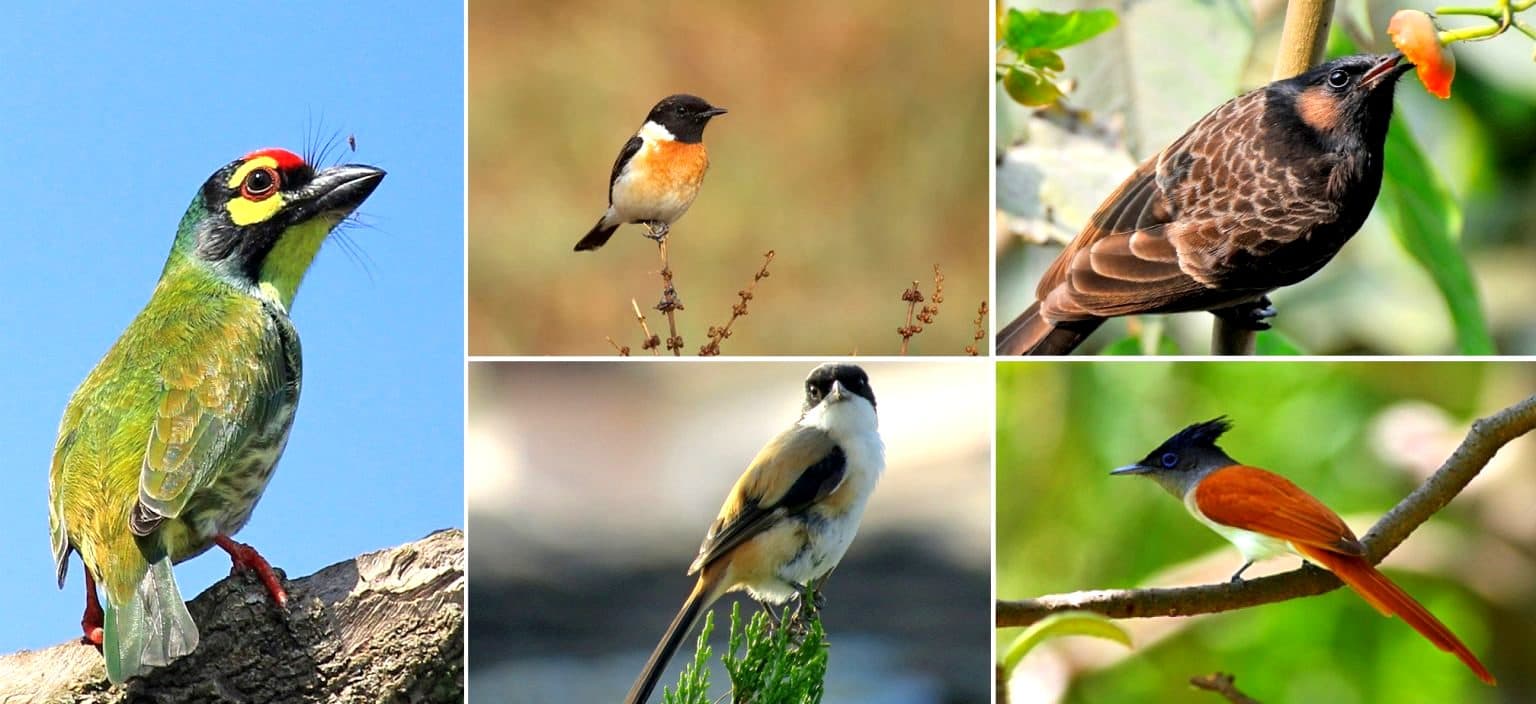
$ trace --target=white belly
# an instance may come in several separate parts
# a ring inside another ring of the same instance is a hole
[[[1206,517],[1194,503],[1194,490],[1186,494],[1185,505],[1194,517],[1236,546],[1247,561],[1255,562],[1289,554],[1296,554],[1289,542],[1259,533],[1220,524]]]

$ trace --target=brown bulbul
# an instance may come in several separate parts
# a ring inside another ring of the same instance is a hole
[[[999,354],[1069,354],[1108,317],[1206,310],[1249,329],[1265,330],[1274,312],[1266,293],[1309,277],[1327,263],[1364,222],[1379,193],[1395,80],[1412,67],[1397,54],[1343,57],[1237,97],[1206,115],[1174,142],[1140,165],[1100,206],[1084,228],[1052,264],[1036,288],[1037,301],[997,334]]]

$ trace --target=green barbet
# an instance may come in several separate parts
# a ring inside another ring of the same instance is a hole
[[[297,155],[277,148],[254,152],[219,169],[200,189],[181,221],[167,261],[150,300],[70,398],[63,415],[50,472],[50,528],[59,584],[63,587],[70,552],[79,552],[86,574],[85,640],[102,648],[109,679],[116,684],[193,651],[199,634],[176,586],[171,566],[217,545],[230,553],[235,568],[254,569],[279,608],[287,596],[267,562],[253,548],[229,539],[247,522],[284,449],[301,391],[300,339],[287,313],[303,277],[328,234],[375,190],[385,172],[369,166],[349,165],[316,170]],[[105,591],[105,611],[97,598],[96,583]]]

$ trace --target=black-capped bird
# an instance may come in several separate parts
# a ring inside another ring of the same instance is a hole
[[[1239,583],[1243,572],[1256,561],[1292,553],[1330,571],[1385,616],[1398,616],[1435,646],[1458,657],[1482,682],[1495,685],[1495,678],[1468,648],[1436,617],[1373,566],[1362,543],[1336,513],[1281,475],[1235,461],[1215,443],[1232,426],[1224,417],[1190,425],[1161,444],[1138,463],[1117,469],[1111,474],[1148,476],[1179,500],[1193,517],[1232,543],[1247,560],[1230,580]]]
[[[1266,294],[1303,280],[1322,268],[1359,229],[1374,205],[1381,184],[1384,148],[1396,79],[1412,67],[1395,54],[1350,56],[1333,60],[1292,78],[1274,82],[1223,104],[1138,168],[1098,208],[1084,228],[1051,265],[1036,288],[1037,301],[998,333],[996,347],[999,354],[1057,355],[1070,353],[1108,317],[1206,310],[1253,330],[1267,329],[1274,312]]]
[[[801,415],[791,427],[774,437],[758,454],[733,487],[688,571],[698,576],[695,587],[659,642],[625,700],[629,704],[645,703],[668,662],[707,608],[726,593],[742,590],[761,602],[781,605],[797,595],[803,596],[839,563],[855,536],[864,510],[884,467],[884,446],[878,432],[875,397],[865,371],[851,364],[825,364],[812,371],[805,381],[805,401]]]
[[[684,215],[696,198],[709,165],[708,152],[702,141],[703,130],[713,117],[727,113],[726,109],[713,106],[701,98],[686,93],[665,97],[652,108],[643,125],[624,145],[614,163],[610,176],[609,207],[597,223],[575,246],[575,251],[595,250],[603,246],[621,225],[632,223],[645,224],[652,239],[665,237],[671,225]]]

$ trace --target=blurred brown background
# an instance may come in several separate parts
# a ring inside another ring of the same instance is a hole
[[[477,702],[609,702],[621,699],[694,582],[685,570],[732,484],[764,443],[798,417],[809,362],[653,364],[630,362],[471,363],[465,476],[470,528],[469,689]],[[961,358],[939,362],[868,363],[888,464],[850,551],[826,585],[824,620],[831,646],[826,703],[932,704],[986,701],[990,682],[990,464],[993,364]],[[715,653],[724,652],[730,604],[739,601],[750,616],[756,603],[734,594],[716,604]],[[662,682],[675,687],[677,672],[692,658],[695,635],[688,638]],[[712,680],[720,693],[728,681],[716,658]]]
[[[931,292],[934,264],[945,270],[945,302],[935,323],[911,342],[912,354],[961,354],[970,339],[977,307],[988,295],[987,96],[991,8],[981,3],[826,3],[809,0],[769,3],[521,1],[514,3],[477,0],[469,6],[469,349],[471,354],[610,354],[605,335],[638,349],[641,336],[629,304],[632,297],[647,309],[653,331],[666,327],[652,307],[660,297],[657,250],[637,226],[624,226],[600,252],[575,254],[571,248],[603,212],[612,160],[655,102],[669,93],[692,92],[730,110],[705,130],[713,164],[698,201],[672,229],[670,253],[685,311],[677,314],[687,353],[696,353],[708,325],[720,325],[769,248],[778,251],[770,275],[722,350],[727,354],[893,354],[907,310],[900,293],[916,278]]]

